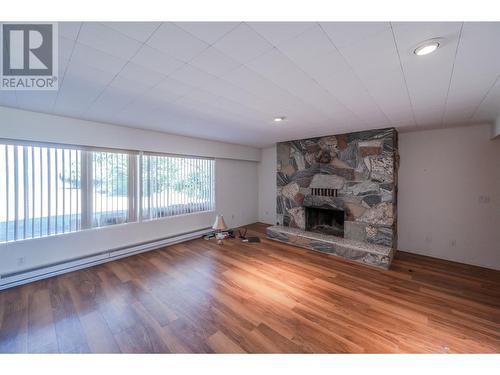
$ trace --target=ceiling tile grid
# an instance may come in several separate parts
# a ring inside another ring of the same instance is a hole
[[[482,121],[491,121],[500,114],[500,23],[415,22],[411,23],[367,22],[115,22],[59,22],[59,51],[60,89],[56,92],[0,92],[0,105],[8,106],[86,119],[260,146],[299,136],[312,136],[390,126],[402,129],[427,128],[467,124]],[[431,55],[419,57],[412,52],[418,44],[430,38],[440,38],[440,48]],[[287,120],[277,125],[271,119],[284,115]]]

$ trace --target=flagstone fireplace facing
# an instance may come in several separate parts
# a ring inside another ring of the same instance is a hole
[[[268,228],[267,235],[272,239],[339,256],[374,266],[389,268],[396,248],[397,240],[396,206],[397,202],[397,131],[391,128],[277,143],[277,225]]]

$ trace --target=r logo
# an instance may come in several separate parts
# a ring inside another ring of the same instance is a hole
[[[52,24],[3,24],[3,76],[10,76],[33,75],[46,75],[51,76],[53,73],[52,46]]]

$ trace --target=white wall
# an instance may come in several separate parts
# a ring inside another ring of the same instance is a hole
[[[276,224],[276,164],[277,160],[276,145],[261,150],[261,161],[258,168],[259,175],[258,182],[259,180],[258,193],[259,197],[258,216],[260,222],[270,224]]]
[[[490,125],[473,126],[436,130],[401,133],[399,139],[399,149],[400,155],[398,209],[399,249],[424,255],[492,268],[500,270],[500,139],[491,140]]]
[[[498,116],[495,121],[491,126],[492,126],[492,131],[491,138],[496,138],[500,137],[500,116]]]
[[[399,170],[398,211],[398,248],[401,250],[500,270],[500,139],[491,140],[491,127],[487,125],[472,126],[447,129],[399,133],[399,149],[401,161]],[[276,147],[261,150],[261,161],[259,165],[259,221],[271,224],[275,224],[276,186]]]
[[[212,212],[197,213],[139,223],[130,223],[35,239],[0,244],[0,274],[16,272],[98,253],[104,251],[159,239],[212,226],[216,212],[224,215],[228,226],[246,225],[258,221],[257,206],[258,199],[257,186],[258,176],[256,160],[260,159],[260,150],[250,147],[172,135],[73,119],[5,108],[0,107],[0,138],[6,138],[116,148],[120,148],[216,157],[216,210]]]
[[[241,226],[258,221],[258,191],[257,186],[258,176],[257,163],[242,161],[217,159],[216,164],[216,200],[217,212],[223,215],[227,225],[231,227]]]

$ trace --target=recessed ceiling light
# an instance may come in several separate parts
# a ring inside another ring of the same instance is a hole
[[[418,46],[414,51],[414,54],[418,56],[422,56],[427,55],[435,51],[439,48],[440,44],[438,41],[433,40],[431,41],[427,41]]]
[[[276,117],[272,120],[275,122],[282,122],[287,118],[283,116],[279,117]]]

